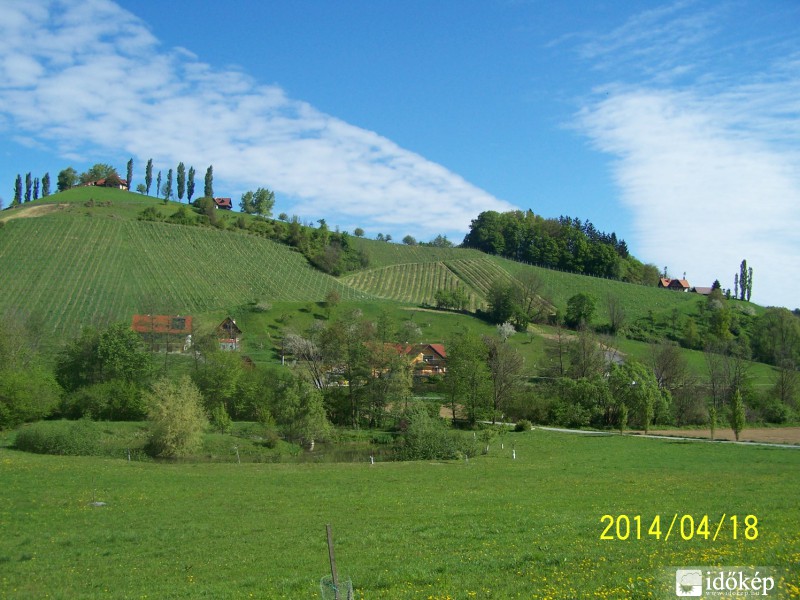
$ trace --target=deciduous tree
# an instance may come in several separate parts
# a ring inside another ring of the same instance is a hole
[[[740,432],[745,428],[745,413],[744,406],[741,394],[737,388],[732,397],[731,403],[730,420],[730,424],[735,436],[736,441],[739,441]]]
[[[80,183],[90,183],[107,178],[112,175],[119,177],[115,168],[109,164],[97,163],[80,175]]]
[[[163,377],[155,383],[147,397],[148,405],[148,416],[151,426],[148,450],[153,456],[170,457],[187,456],[201,447],[203,431],[208,427],[208,420],[202,405],[202,395],[187,375],[175,382]]]
[[[565,316],[565,322],[568,326],[576,329],[587,326],[591,323],[595,310],[595,298],[589,294],[581,292],[570,297],[567,303],[567,308]]]
[[[32,195],[32,177],[30,172],[27,172],[25,179],[25,202],[30,202]]]
[[[75,169],[71,167],[68,167],[59,172],[57,179],[57,189],[60,193],[73,187],[78,181],[78,175]]]
[[[49,172],[46,172],[42,178],[42,198],[50,196],[51,189],[50,191],[51,184]]]
[[[487,364],[491,383],[492,413],[492,422],[495,423],[497,418],[503,415],[506,407],[519,388],[524,360],[519,351],[507,342],[495,337],[484,336],[484,342],[487,348]]]

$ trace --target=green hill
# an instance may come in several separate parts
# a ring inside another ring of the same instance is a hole
[[[102,325],[115,320],[127,320],[136,312],[167,312],[175,314],[225,313],[252,302],[322,302],[330,290],[336,290],[343,300],[392,302],[409,305],[433,304],[436,290],[461,286],[472,296],[472,309],[484,306],[487,291],[495,280],[506,280],[525,271],[535,271],[545,283],[545,295],[563,311],[570,296],[585,291],[597,298],[596,324],[607,321],[607,299],[615,296],[622,304],[629,321],[646,318],[668,320],[668,315],[693,313],[701,299],[693,294],[682,294],[643,286],[537,268],[470,249],[404,245],[353,238],[353,243],[369,257],[369,268],[337,279],[315,270],[297,250],[236,228],[236,221],[253,217],[220,211],[227,224],[222,228],[190,226],[137,219],[145,208],[157,209],[166,219],[183,205],[114,189],[85,187],[72,189],[0,214],[0,290],[0,312],[15,311],[39,316],[49,334],[72,335],[85,325]]]
[[[5,223],[0,232],[0,290],[0,312],[12,311],[41,315],[48,333],[73,334],[83,326],[129,319],[135,312],[163,312],[187,314],[231,307],[258,300],[321,301],[331,289],[347,300],[369,299],[368,295],[312,268],[302,255],[285,246],[266,239],[234,231],[135,220],[138,213],[149,205],[170,214],[178,205],[165,206],[158,200],[112,189],[80,188],[49,197],[50,202],[37,202],[2,214]],[[94,205],[87,206],[90,196]]]

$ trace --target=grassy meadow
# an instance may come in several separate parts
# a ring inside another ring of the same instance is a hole
[[[173,464],[76,457],[39,456],[0,448],[0,598],[256,598],[301,600],[320,597],[319,580],[329,572],[324,525],[332,524],[340,575],[352,578],[356,599],[631,598],[674,597],[674,566],[770,566],[782,598],[800,598],[800,504],[800,454],[797,450],[645,439],[632,436],[588,436],[536,430],[505,434],[493,442],[489,454],[467,461],[309,464]],[[758,538],[733,540],[729,520],[715,541],[698,536],[684,541],[676,530],[664,541],[670,518],[677,513],[719,520],[723,515],[758,516]],[[642,531],[641,539],[601,540],[603,515],[640,515],[646,524],[658,513],[664,521],[661,541]]]

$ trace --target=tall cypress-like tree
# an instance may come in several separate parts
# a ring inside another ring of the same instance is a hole
[[[187,191],[187,202],[191,202],[191,200],[194,194],[195,186],[195,170],[193,166],[190,166],[188,174]]]
[[[157,175],[156,184],[156,197],[160,196],[161,192],[161,186],[162,174],[160,170],[159,170]]]
[[[173,184],[173,170],[170,168],[168,171],[166,182],[164,186],[163,194],[165,202],[169,200],[172,196],[173,192],[172,188]]]
[[[33,179],[33,187],[32,198],[35,202],[39,197],[40,181],[38,177]]]
[[[31,202],[32,184],[32,177],[30,172],[27,172],[25,180],[25,202]]]
[[[206,197],[213,198],[214,193],[213,190],[213,165],[210,165],[207,170],[205,177],[204,188],[204,196]]]
[[[742,260],[740,267],[739,281],[740,291],[740,300],[745,301],[748,287],[748,273],[747,264],[746,260]]]
[[[15,181],[14,194],[14,198],[11,206],[19,205],[22,201],[22,179],[20,174],[18,174]]]
[[[185,166],[183,162],[179,162],[177,169],[177,192],[178,200],[182,202],[185,192],[185,187],[186,177]]]
[[[50,196],[50,176],[48,171],[42,178],[42,198]]]
[[[752,267],[748,267],[747,288],[746,299],[749,303],[751,297],[752,289],[753,271]]]
[[[149,196],[152,182],[153,162],[152,158],[148,160],[146,165],[145,182],[146,192]]]
[[[127,164],[127,169],[126,176],[127,180],[128,190],[132,190],[133,188],[132,184],[133,170],[133,158],[131,157]]]

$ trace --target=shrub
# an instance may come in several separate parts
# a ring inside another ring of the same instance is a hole
[[[532,428],[532,424],[529,420],[525,419],[521,419],[516,423],[515,427],[515,431],[517,432],[530,431]]]
[[[403,460],[455,459],[464,456],[476,456],[477,450],[474,440],[449,429],[445,425],[438,417],[431,417],[425,407],[420,405],[413,405],[405,415],[407,426],[401,437],[398,449],[398,455]]]
[[[148,396],[148,415],[152,425],[151,433],[147,448],[148,455],[164,457],[177,457],[189,455],[201,447],[203,431],[209,424],[202,407],[202,397],[198,389],[186,375],[177,382],[173,382],[166,378],[162,378],[153,385],[152,391]]]
[[[98,420],[123,421],[132,421],[144,419],[147,412],[144,399],[140,388],[134,383],[118,379],[113,380],[80,388],[63,399],[61,411],[63,415],[69,418],[79,418],[86,417]]]
[[[12,428],[22,423],[33,421],[49,416],[57,408],[61,389],[51,374],[44,370],[37,367],[32,367],[25,370],[6,370],[0,369],[0,429],[7,428]]]
[[[97,424],[87,420],[83,419],[78,421],[38,422],[25,427],[18,432],[15,442],[17,448],[24,451],[42,454],[83,456],[98,455],[102,453],[101,446],[102,433]]]

